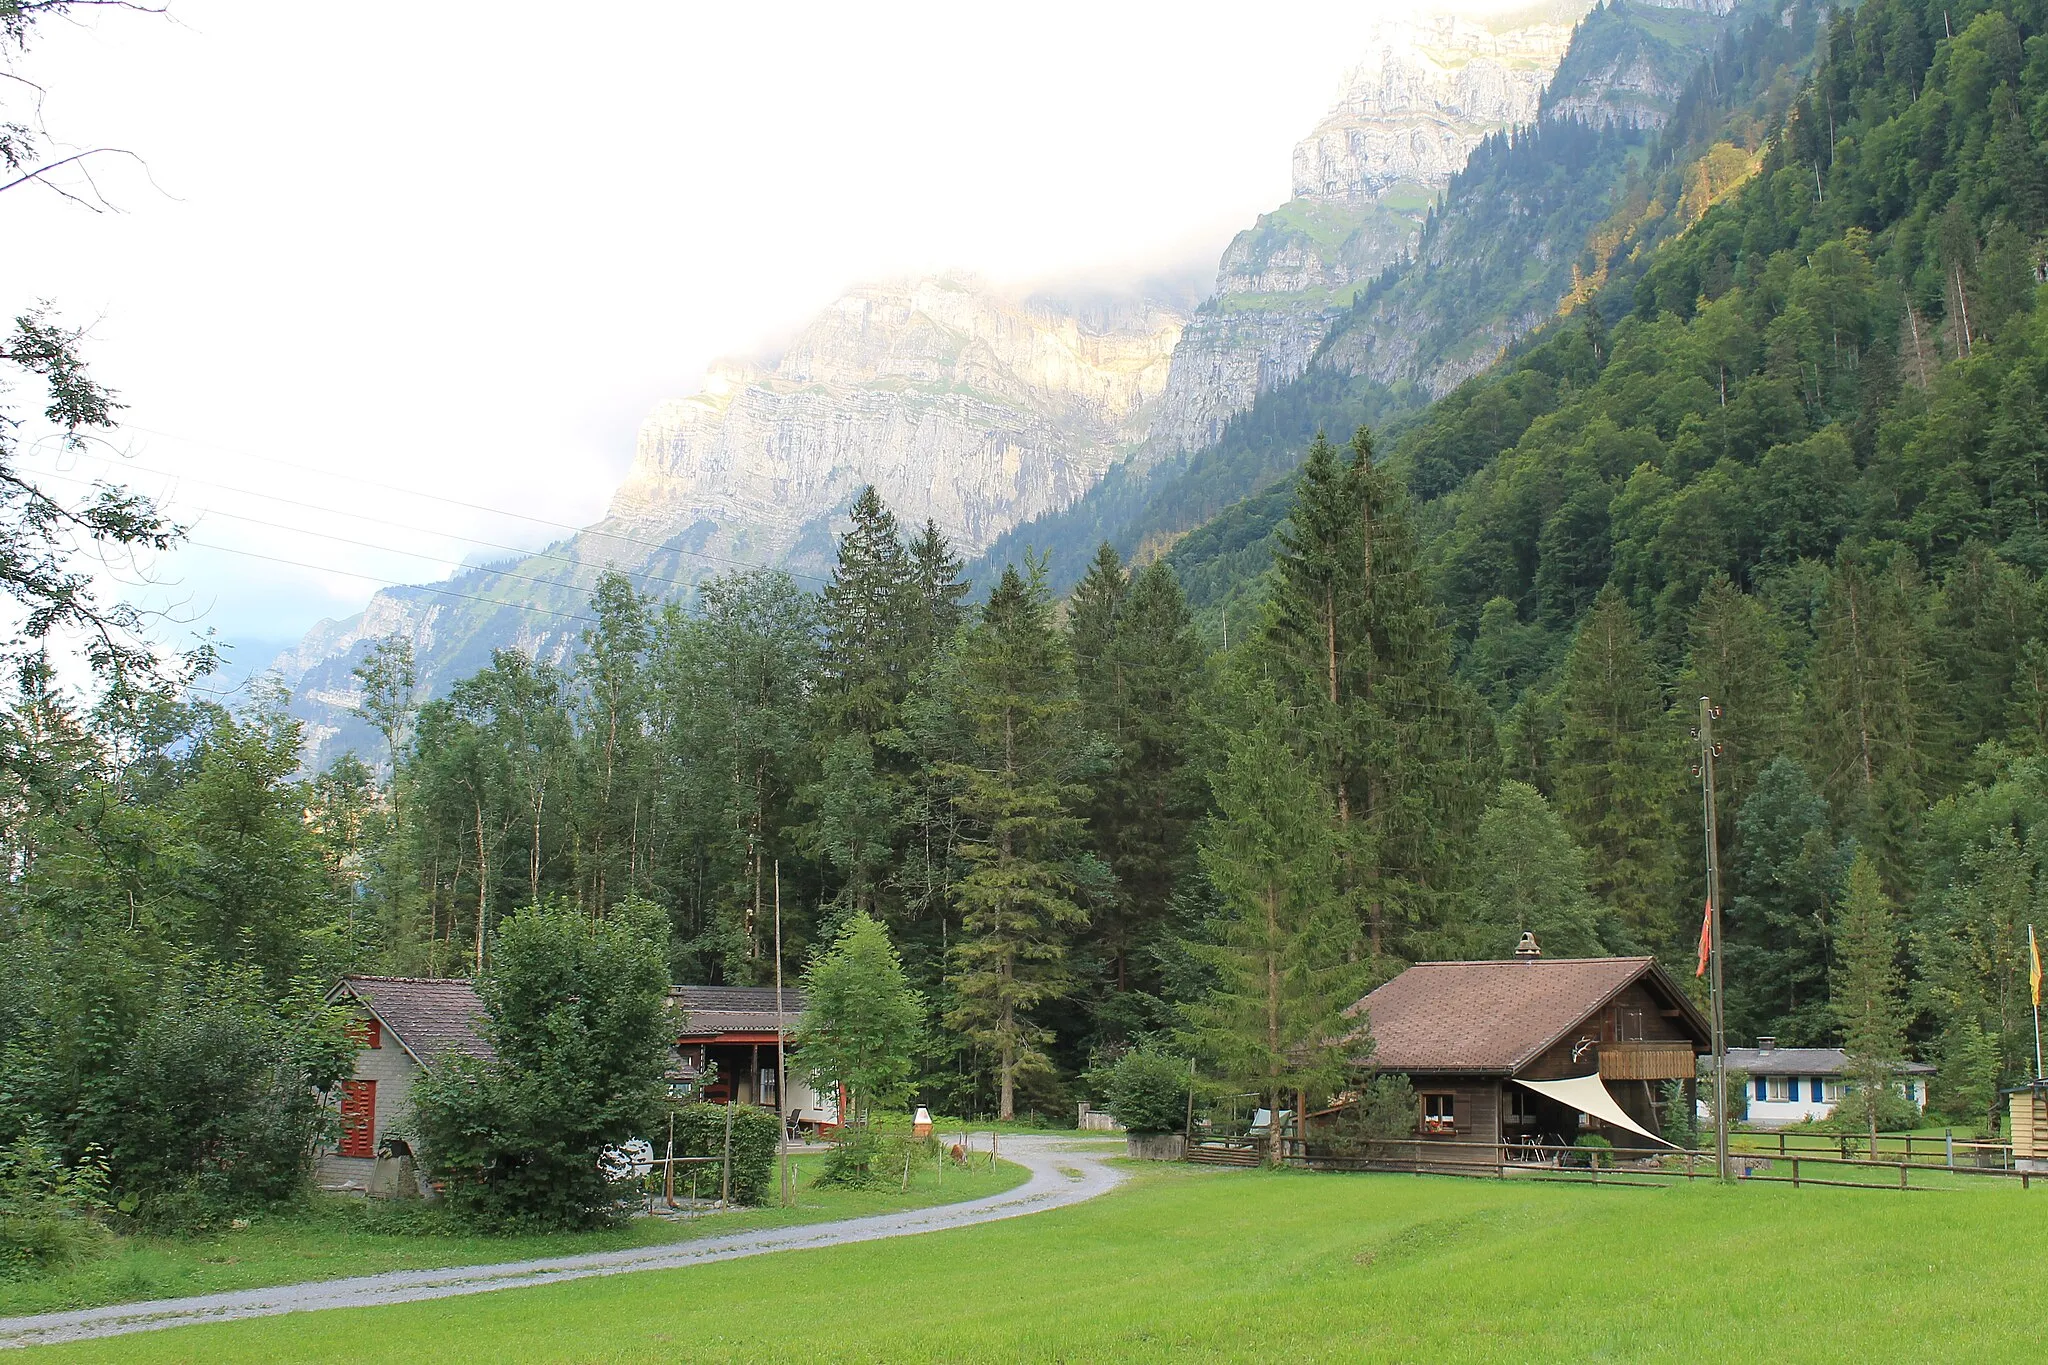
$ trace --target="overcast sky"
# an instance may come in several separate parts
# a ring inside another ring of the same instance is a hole
[[[1380,1],[1271,0],[1261,6],[1049,0],[1026,4],[707,4],[629,0],[573,6],[455,0],[320,5],[262,0],[171,0],[171,19],[116,12],[49,24],[19,69],[49,89],[43,119],[63,143],[133,148],[148,170],[101,158],[98,182],[122,212],[100,215],[21,189],[0,200],[10,248],[0,307],[46,297],[93,330],[93,365],[126,399],[126,480],[168,498],[197,541],[322,566],[314,570],[193,546],[161,561],[155,594],[231,638],[281,639],[359,608],[380,578],[430,582],[477,547],[455,535],[533,547],[551,528],[411,496],[407,489],[575,525],[596,517],[630,458],[635,424],[657,398],[694,392],[707,361],[774,345],[851,282],[919,270],[963,267],[1009,283],[1211,269],[1231,233],[1288,197],[1290,149],[1330,103]]]

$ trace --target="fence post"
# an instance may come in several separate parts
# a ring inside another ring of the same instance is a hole
[[[1778,1139],[1779,1153],[1782,1158],[1787,1155],[1787,1148],[1786,1144],[1787,1140],[1785,1132],[1781,1129],[1777,1135]]]
[[[1792,1182],[1797,1189],[1800,1184],[1800,1177],[1799,1158],[1793,1155],[1790,1160],[1792,1175]]]
[[[1908,1170],[1911,1163],[1907,1161],[1902,1161],[1899,1168],[1900,1172],[1900,1189],[1908,1189]]]
[[[1945,1130],[1944,1138],[1946,1153],[1946,1163],[1951,1172],[1955,1169],[1953,1128]]]

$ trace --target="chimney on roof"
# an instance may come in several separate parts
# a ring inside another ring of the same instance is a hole
[[[1532,959],[1541,958],[1541,950],[1533,932],[1526,931],[1521,934],[1520,940],[1515,950],[1515,955],[1519,958]]]
[[[1775,1049],[1775,1037],[1767,1035],[1757,1037],[1758,1051],[1766,1053]]]

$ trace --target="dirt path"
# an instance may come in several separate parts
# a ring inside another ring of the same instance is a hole
[[[186,1325],[339,1307],[366,1307],[548,1284],[585,1277],[674,1268],[788,1250],[830,1246],[944,1230],[1041,1212],[1091,1199],[1114,1188],[1124,1176],[1104,1163],[1122,1148],[1049,1137],[1014,1137],[1002,1141],[1002,1156],[1030,1170],[1030,1179],[1014,1190],[972,1201],[912,1211],[719,1236],[655,1247],[435,1270],[411,1271],[0,1319],[0,1347],[17,1347],[93,1338]]]

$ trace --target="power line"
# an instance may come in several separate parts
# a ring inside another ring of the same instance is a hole
[[[301,535],[312,536],[352,546],[409,557],[453,568],[460,572],[485,574],[590,594],[594,587],[518,573],[506,568],[472,565],[424,552],[361,540],[332,533],[202,506],[191,506],[189,510],[208,516],[221,517]],[[608,568],[630,577],[637,577],[685,590],[696,585],[641,572],[603,565],[590,565],[603,571]],[[533,553],[527,558],[560,560],[572,570],[583,566],[565,556]],[[88,486],[84,480],[60,474],[45,476],[74,485]],[[384,523],[430,535],[437,533],[396,523]],[[451,538],[487,545],[492,544],[457,535]],[[393,586],[424,586],[394,583]],[[370,521],[383,521],[377,518],[363,517]]]
[[[128,467],[174,480],[196,483],[229,492],[312,511],[426,535],[441,537],[487,548],[506,551],[526,559],[556,560],[573,565],[578,562],[562,552],[546,549],[538,550],[398,521],[188,475],[177,475],[136,464]],[[193,510],[306,534],[325,535],[335,540],[346,538],[202,506],[194,506]],[[687,590],[696,585],[643,570],[627,569],[614,564],[609,567],[628,576]],[[474,566],[437,558],[436,562],[455,565],[460,568],[496,572],[484,566]],[[87,485],[87,481],[59,474],[46,476],[79,485]],[[416,552],[358,542],[348,542],[410,555]]]
[[[334,573],[396,588],[405,588],[473,601],[496,607],[548,615],[593,624],[602,624],[594,617],[526,604],[497,600],[423,584],[409,584],[359,572],[195,540],[185,542],[198,547],[326,573]]]
[[[763,568],[767,566],[615,532],[599,530],[592,526],[580,526],[526,513],[513,511],[355,475],[333,472],[243,450],[229,450],[231,454],[330,479],[359,484],[492,515],[530,522],[577,534],[594,536],[664,552],[685,555],[741,569]],[[277,496],[240,489],[196,476],[178,474],[130,462],[127,467],[172,478],[189,478],[193,481],[261,497]],[[126,429],[198,445],[172,433],[132,425]],[[824,577],[790,571],[792,576],[825,583]]]

